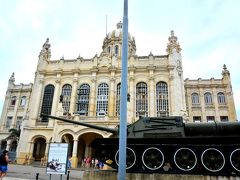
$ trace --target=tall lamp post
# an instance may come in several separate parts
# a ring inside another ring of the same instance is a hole
[[[126,178],[126,145],[127,115],[127,91],[128,87],[127,83],[128,79],[128,0],[124,0],[124,7],[123,26],[122,47],[122,62],[121,83],[121,88],[120,95],[121,93],[120,106],[120,122],[119,143],[119,159],[118,176],[118,180],[125,180]]]

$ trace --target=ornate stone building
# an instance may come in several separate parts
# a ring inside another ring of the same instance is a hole
[[[66,116],[74,120],[114,128],[119,125],[119,110],[121,78],[122,28],[122,23],[117,23],[117,29],[110,32],[104,39],[101,54],[97,55],[90,59],[85,59],[79,56],[75,59],[69,59],[51,60],[51,46],[48,38],[43,45],[39,57],[34,81],[33,85],[14,85],[13,76],[9,81],[12,85],[8,87],[6,98],[1,119],[1,130],[7,133],[9,118],[12,117],[11,126],[16,124],[16,117],[20,116],[24,118],[20,140],[18,147],[17,159],[18,163],[23,163],[26,156],[29,162],[43,158],[48,152],[49,143],[54,142],[66,142],[70,144],[69,149],[73,167],[77,167],[81,162],[82,158],[86,156],[94,156],[94,152],[88,145],[96,138],[107,138],[112,135],[109,133],[77,125],[40,117],[41,112],[55,116]],[[187,79],[183,81],[183,75],[181,51],[177,38],[172,31],[168,40],[166,55],[154,55],[151,53],[146,56],[140,56],[136,55],[136,46],[134,37],[130,34],[128,41],[129,48],[128,63],[128,92],[130,96],[128,106],[128,123],[135,122],[141,116],[183,116],[186,122],[191,121],[236,121],[236,117],[235,106],[231,86],[230,74],[225,65],[222,72],[222,79],[192,80]],[[21,112],[21,107],[18,102],[22,96],[26,97],[25,107]],[[10,101],[14,96],[17,100],[14,104]],[[4,139],[2,132],[0,137]]]

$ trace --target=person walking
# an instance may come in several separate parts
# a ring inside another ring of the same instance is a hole
[[[3,177],[5,177],[8,169],[8,164],[9,160],[8,155],[8,151],[6,150],[4,150],[1,155],[0,158],[0,180],[2,180]]]

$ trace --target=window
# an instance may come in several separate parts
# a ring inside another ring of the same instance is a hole
[[[77,113],[81,115],[84,115],[88,116],[89,100],[90,90],[90,86],[87,84],[82,84],[78,90],[78,96],[77,109]]]
[[[108,49],[108,53],[111,53],[111,47],[109,45]]]
[[[121,83],[118,83],[117,86],[116,102],[116,116],[119,116],[120,114],[120,95]]]
[[[16,127],[14,128],[19,129],[21,128],[21,126],[23,117],[22,116],[18,116],[17,119],[16,123]]]
[[[193,122],[201,122],[201,116],[193,116]]]
[[[207,122],[215,122],[215,117],[213,116],[207,116]]]
[[[63,114],[65,114],[69,112],[71,98],[72,86],[68,84],[67,84],[63,86],[62,89],[62,94],[61,94],[63,98],[62,101]]]
[[[211,93],[208,92],[204,94],[205,105],[206,104],[212,104],[212,97]]]
[[[27,98],[25,97],[27,96],[22,96],[20,103],[21,108],[22,107],[25,107]]]
[[[143,82],[141,82],[136,85],[136,116],[143,116],[147,117],[148,115],[148,91],[147,84]]]
[[[224,104],[225,102],[225,97],[224,93],[220,92],[217,94],[218,103],[220,104]]]
[[[17,98],[15,97],[17,96],[13,96],[11,99],[10,105],[13,106],[15,106]]]
[[[115,47],[115,55],[118,56],[119,50],[119,48],[117,44]]]
[[[225,122],[229,121],[228,120],[228,116],[220,116],[220,121]]]
[[[192,101],[192,104],[199,104],[199,95],[196,93],[192,93],[191,97]]]
[[[11,127],[12,123],[12,117],[8,116],[6,122],[6,128],[9,129]]]
[[[47,85],[45,88],[43,98],[41,112],[42,113],[49,115],[51,114],[52,104],[53,100],[54,90],[55,89],[53,85],[49,84],[51,85]],[[44,117],[42,118],[42,122],[48,122],[48,118]]]
[[[101,85],[100,83],[98,87],[97,100],[97,104],[96,115],[98,116],[102,116],[107,115],[108,111],[108,96],[109,86],[105,83],[101,83]]]
[[[156,101],[157,107],[156,105],[157,109],[157,117],[164,116],[168,116],[169,112],[168,105],[168,88],[167,83],[163,82],[160,82],[156,84]]]

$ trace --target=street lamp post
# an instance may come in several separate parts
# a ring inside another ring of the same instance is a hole
[[[124,0],[124,7],[123,26],[122,47],[122,62],[121,83],[121,88],[120,95],[121,93],[120,106],[120,121],[119,142],[119,159],[118,176],[118,180],[125,180],[126,178],[126,142],[127,118],[127,91],[128,87],[127,83],[128,79],[128,0]]]

